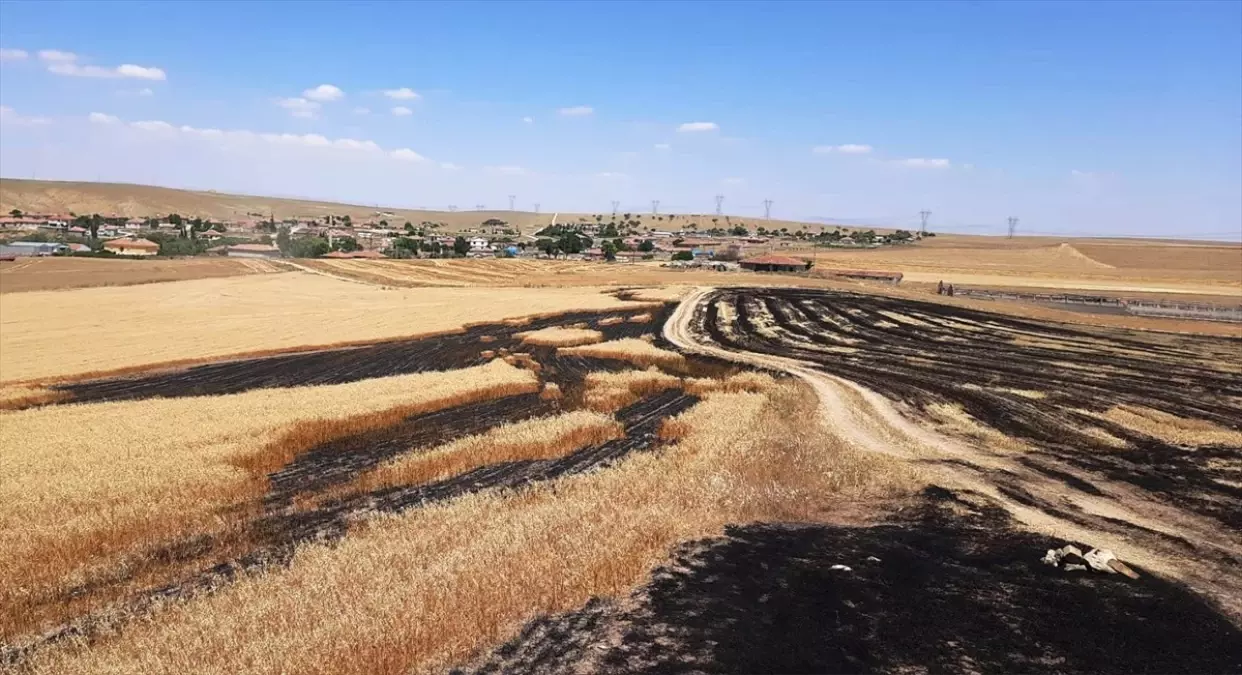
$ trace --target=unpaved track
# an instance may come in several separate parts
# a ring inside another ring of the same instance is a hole
[[[1121,557],[1155,572],[1184,581],[1215,600],[1238,623],[1242,624],[1242,538],[1217,520],[1174,506],[1129,484],[1092,472],[1077,473],[1035,465],[1022,453],[999,453],[973,442],[942,434],[903,415],[891,400],[872,389],[823,370],[825,361],[814,362],[775,354],[728,348],[697,332],[707,308],[717,297],[713,288],[696,288],[683,301],[664,326],[664,338],[686,351],[790,373],[804,380],[819,396],[822,422],[844,442],[858,449],[892,455],[916,464],[932,482],[952,488],[973,490],[996,500],[1017,520],[1032,530],[1060,538],[1110,548]],[[800,355],[813,355],[822,344],[807,332]],[[1089,491],[1066,490],[1075,481],[1088,484]],[[911,329],[897,325],[891,330]],[[865,353],[867,344],[857,345]]]

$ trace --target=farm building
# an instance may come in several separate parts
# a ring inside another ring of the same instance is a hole
[[[379,259],[388,257],[378,251],[364,250],[350,252],[338,251],[330,252],[322,256],[323,258],[338,259]]]
[[[153,256],[159,253],[159,244],[145,239],[116,239],[104,243],[104,250],[120,255],[143,256]]]
[[[785,256],[773,255],[766,255],[740,260],[740,266],[746,270],[762,272],[798,272],[805,271],[808,266],[806,261],[799,259]]]
[[[0,245],[0,255],[6,256],[33,257],[49,256],[66,252],[69,248],[64,244],[53,242],[19,242]]]
[[[276,246],[268,244],[240,244],[229,246],[227,252],[227,257],[246,258],[278,258],[282,255],[280,251]]]
[[[79,243],[70,243],[66,245],[69,252],[76,253],[88,253],[92,250],[88,245]]]

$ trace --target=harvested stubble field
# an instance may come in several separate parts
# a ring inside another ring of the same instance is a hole
[[[47,257],[0,263],[0,293],[39,291],[105,286],[124,286],[162,282],[273,273],[286,271],[280,263],[264,260],[213,258],[195,258],[172,260],[113,260],[93,258]]]
[[[0,668],[32,673],[282,673],[798,671],[1228,671],[1242,666],[1237,616],[1238,513],[1241,368],[1230,366],[1238,341],[1052,324],[936,304],[848,293],[774,289],[696,290],[680,304],[649,304],[682,296],[686,290],[573,291],[540,310],[494,309],[489,322],[428,336],[140,370],[93,380],[79,377],[90,365],[28,368],[48,380],[11,388],[15,409],[0,413],[4,577]],[[1066,540],[1108,545],[1140,569],[1141,579],[1066,574],[1038,564],[1043,551]],[[417,291],[489,308],[499,290],[427,289]],[[289,274],[373,301],[371,292],[408,296],[319,277]],[[425,331],[374,316],[385,339]],[[404,316],[421,324],[444,305],[427,302]],[[262,349],[255,327],[232,353]],[[303,319],[351,316],[330,306]],[[121,368],[169,361],[128,356]],[[555,311],[559,314],[506,322],[505,316]],[[277,320],[251,317],[270,332]]]

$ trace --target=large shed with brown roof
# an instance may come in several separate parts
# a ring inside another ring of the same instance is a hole
[[[141,256],[153,256],[158,254],[160,249],[160,245],[147,239],[134,239],[122,238],[108,241],[104,243],[104,250],[120,255]]]
[[[776,255],[763,255],[742,260],[739,264],[743,268],[751,271],[766,272],[802,272],[808,269],[807,262],[801,259]]]

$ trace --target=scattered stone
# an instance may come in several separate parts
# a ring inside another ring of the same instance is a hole
[[[838,571],[844,571],[849,572],[853,569],[843,564],[833,564],[830,569]]]

